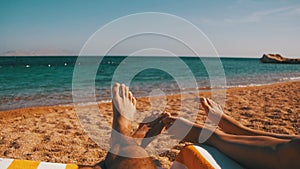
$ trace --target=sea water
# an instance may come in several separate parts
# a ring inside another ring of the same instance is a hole
[[[87,84],[94,84],[95,90],[96,101],[101,102],[109,101],[111,97],[110,91],[113,78],[118,67],[122,66],[123,61],[125,61],[126,57],[120,56],[92,57],[87,57],[83,59],[83,63],[77,62],[77,56],[35,56],[29,57],[23,56],[21,57],[0,57],[0,110],[37,106],[71,104],[73,103],[72,88],[74,82],[79,83],[84,87]],[[141,56],[131,60],[127,69],[122,75],[131,77],[130,88],[136,97],[149,96],[153,90],[158,90],[165,94],[173,94],[183,92],[178,83],[189,83],[192,77],[197,83],[196,88],[185,88],[184,92],[191,92],[201,90],[209,90],[211,86],[210,79],[215,78],[210,76],[209,71],[206,66],[204,60],[213,62],[219,60],[215,58],[200,57],[182,57],[178,58],[170,57],[151,57]],[[224,72],[226,83],[215,87],[224,88],[242,86],[260,85],[283,81],[300,80],[300,65],[294,64],[266,64],[262,63],[256,58],[220,58],[221,67],[212,68],[220,70],[220,77]],[[81,66],[82,69],[86,69],[86,74],[95,73],[94,79],[87,79],[90,81],[83,81],[84,77],[77,82],[73,77],[74,67]],[[181,70],[174,62],[179,59],[182,61],[192,73],[193,76],[187,76],[186,71]],[[170,72],[160,69],[156,69],[151,66],[152,61],[156,61],[162,66],[166,66]],[[130,73],[133,68],[142,63],[146,66],[134,75]],[[89,72],[92,64],[94,66],[101,58],[102,62],[96,65],[98,66],[96,72]],[[82,104],[88,104],[91,99],[87,98]],[[174,78],[170,73],[171,71],[177,72]],[[92,90],[88,86],[85,91]]]

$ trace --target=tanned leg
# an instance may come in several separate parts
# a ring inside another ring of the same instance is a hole
[[[269,169],[291,168],[295,169],[299,167],[300,163],[298,159],[300,158],[300,139],[291,139],[293,140],[282,139],[266,136],[251,136],[233,135],[219,132],[215,138],[213,146],[217,148],[222,152],[238,162],[248,168],[265,168],[263,169],[271,168]]]
[[[131,121],[135,112],[135,106],[136,102],[134,98],[131,93],[125,85],[116,83],[113,87],[112,91],[113,95],[113,123],[112,127],[117,132],[112,132],[111,139],[111,148],[110,152],[114,152],[108,154],[105,160],[105,164],[107,168],[117,169],[120,168],[125,169],[144,168],[155,169],[156,167],[151,159],[143,148],[138,145],[130,135],[131,129]],[[143,158],[136,158],[141,157]]]
[[[260,136],[268,136],[283,139],[290,139],[295,138],[298,136],[270,133],[266,132],[252,129],[245,126],[240,123],[231,117],[225,114],[220,105],[219,105],[210,99],[206,98],[200,98],[201,104],[205,111],[208,116],[213,122],[218,123],[218,126],[225,132],[231,134],[239,135]],[[217,121],[220,120],[219,122]]]
[[[300,165],[300,161],[298,160],[300,157],[300,138],[295,138],[290,140],[271,137],[269,136],[254,136],[236,135],[225,133],[219,130],[214,130],[212,136],[204,143],[215,147],[225,154],[238,162],[247,168],[265,168],[263,169],[272,168],[274,169],[279,168],[298,168]],[[198,138],[202,130],[210,130],[204,128],[200,125],[193,124],[187,120],[170,116],[167,116],[163,121],[168,129],[176,120],[178,125],[175,130],[168,130],[169,134],[170,134],[178,138],[181,136],[180,128],[192,127],[192,128],[184,139],[186,141],[192,142],[198,144]],[[215,111],[210,109],[216,107],[205,107],[209,111]]]

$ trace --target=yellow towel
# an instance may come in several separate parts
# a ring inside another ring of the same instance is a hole
[[[57,163],[41,162],[36,161],[24,160],[10,159],[0,158],[0,168],[3,169],[78,169],[78,166],[74,164],[61,164]]]

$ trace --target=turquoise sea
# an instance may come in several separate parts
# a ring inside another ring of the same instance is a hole
[[[92,57],[86,57],[83,63],[76,63],[77,56],[37,56],[31,57],[23,56],[21,57],[0,57],[0,110],[37,106],[65,104],[72,104],[72,83],[74,66],[80,64],[87,66],[96,62],[100,58]],[[300,65],[284,64],[262,64],[259,59],[245,58],[221,58],[221,62],[223,67],[226,78],[226,86],[218,86],[222,88],[237,86],[261,85],[266,84],[283,81],[300,80]],[[179,79],[189,80],[184,73],[178,74],[180,77],[174,78],[167,72],[149,67],[135,75],[129,87],[137,97],[148,96],[153,89],[159,89],[167,94],[171,94],[180,92],[176,80]],[[110,85],[115,71],[120,64],[126,57],[116,56],[103,57],[103,59],[99,67],[94,81],[96,90],[97,102],[106,101],[110,100]],[[190,90],[207,90],[210,86],[210,79],[203,63],[198,57],[181,57],[180,59],[188,66],[197,82],[198,87]],[[142,63],[146,65],[149,60],[155,60],[164,65],[172,65],[176,58],[170,57],[137,57],[136,62],[130,63],[131,65]],[[174,71],[180,71],[179,67],[173,66]],[[204,58],[213,61],[215,58]],[[83,87],[86,81],[81,81]]]

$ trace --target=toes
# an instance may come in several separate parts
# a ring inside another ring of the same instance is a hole
[[[210,107],[208,103],[206,98],[202,97],[200,100],[201,104],[207,114],[209,111],[209,107]]]
[[[129,91],[128,97],[131,103],[135,106],[136,106],[136,100],[132,93],[132,92]]]
[[[207,102],[213,107],[219,107],[219,104],[218,104],[212,100],[211,99],[207,99]]]
[[[115,83],[112,89],[113,98],[117,98],[120,97],[119,92],[120,84],[119,83]]]
[[[128,96],[129,99],[132,103],[133,101],[133,97],[132,92],[129,91]]]
[[[135,96],[134,98],[132,92],[129,91],[128,97],[131,102],[135,107],[136,105],[136,101]]]
[[[126,87],[123,83],[120,88],[121,90],[121,97],[124,98],[126,97],[126,93],[125,95],[126,91]]]
[[[125,97],[128,98],[129,98],[129,89],[126,85],[125,87]]]
[[[206,98],[204,97],[200,97],[200,102],[203,103],[204,103]]]
[[[212,107],[214,102],[210,99],[208,98],[207,97],[206,101],[208,104],[208,105]]]
[[[221,113],[225,113],[223,111],[223,107],[220,105],[218,105],[218,106],[221,111]]]
[[[136,102],[137,102],[135,98],[136,97],[133,97],[133,101],[132,102],[135,107],[136,107]]]
[[[121,94],[122,98],[129,98],[129,88],[124,84],[122,84],[121,87],[121,92],[122,96]]]

